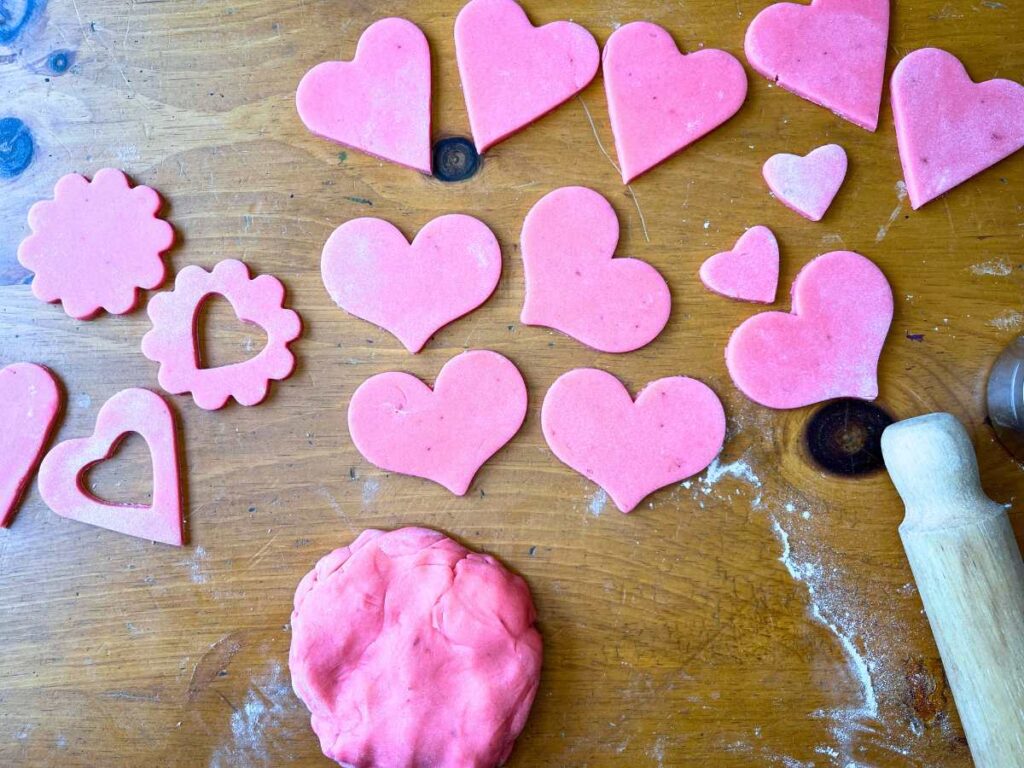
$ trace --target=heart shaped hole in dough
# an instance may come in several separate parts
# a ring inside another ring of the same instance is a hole
[[[245,362],[258,354],[267,345],[267,334],[258,324],[241,321],[231,303],[224,295],[214,293],[204,298],[196,312],[195,327],[197,366],[201,368],[213,368]]]
[[[153,472],[152,460],[149,448],[144,438],[136,432],[129,432],[115,443],[107,457],[87,466],[81,477],[81,484],[87,492],[99,501],[124,506],[150,506],[152,502]]]

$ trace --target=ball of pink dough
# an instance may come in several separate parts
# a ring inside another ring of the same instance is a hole
[[[324,754],[344,765],[359,768],[492,768],[504,763],[526,721],[538,686],[542,657],[542,640],[535,626],[535,611],[527,584],[489,556],[475,553],[435,531],[406,528],[390,532],[366,530],[350,545],[328,554],[301,580],[295,595],[289,665],[295,693],[306,703]]]

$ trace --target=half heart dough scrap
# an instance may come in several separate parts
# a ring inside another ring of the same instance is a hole
[[[893,317],[893,293],[881,269],[862,255],[846,250],[822,254],[803,268],[792,285],[792,313],[765,312],[748,319],[734,331],[726,349],[726,365],[735,384],[749,399],[773,409],[791,409],[839,397],[851,397],[871,400],[878,396],[877,366]]]
[[[583,27],[568,21],[553,22],[538,28],[532,25],[523,9],[513,0],[471,0],[458,14],[455,24],[456,55],[472,133],[477,150],[481,153],[557,107],[586,87],[594,78],[600,62],[599,48],[593,36]]]
[[[620,27],[608,39],[603,52],[603,71],[611,125],[624,184],[631,181],[724,123],[738,111],[746,98],[747,80],[743,67],[735,57],[722,50],[704,49],[685,55],[680,52],[669,33],[657,25],[646,22],[633,22]]]
[[[602,487],[622,512],[628,513],[655,490],[683,480],[705,469],[721,451],[724,442],[726,423],[723,407],[717,395],[706,385],[694,379],[679,376],[660,379],[647,385],[634,400],[619,380],[607,372],[595,369],[575,369],[558,378],[545,396],[541,416],[543,433],[551,450],[562,462]]]
[[[361,35],[353,61],[324,61],[307,72],[301,80],[296,93],[296,107],[301,120],[312,133],[387,161],[398,163],[426,174],[431,174],[431,60],[428,42],[420,29],[411,22],[400,18],[388,18],[375,22]]]
[[[170,394],[192,393],[196,405],[207,410],[218,410],[232,397],[243,406],[256,405],[266,397],[270,381],[287,378],[294,370],[295,358],[287,345],[300,336],[302,325],[298,313],[284,307],[285,288],[277,278],[266,274],[250,279],[247,265],[241,261],[229,259],[219,262],[210,273],[195,265],[186,266],[177,274],[174,290],[153,296],[147,308],[153,327],[142,339],[142,354],[160,364],[158,382]],[[210,368],[202,367],[198,351],[199,347],[197,317],[204,300],[211,295],[221,295],[229,301],[240,321],[259,325],[267,335],[266,345],[256,356],[242,362]]]
[[[745,53],[752,67],[765,77],[805,99],[829,109],[841,117],[872,132],[877,128],[883,88],[889,29],[890,0],[814,0],[810,6],[787,2],[772,5],[759,12],[748,28],[745,39]]]
[[[582,187],[565,187],[551,192],[535,204],[525,218],[521,239],[526,286],[521,320],[524,324],[549,327],[560,331],[599,351],[617,353],[632,351],[648,344],[665,328],[671,309],[671,296],[665,280],[655,268],[643,261],[631,258],[613,258],[619,240],[619,224],[614,210],[605,198],[595,191]]]
[[[143,539],[179,546],[184,542],[179,477],[178,444],[173,415],[167,403],[150,389],[125,389],[112,397],[100,408],[93,435],[87,438],[67,440],[55,446],[45,457],[40,467],[38,483],[41,496],[50,509],[61,516]],[[111,457],[118,444],[130,431],[142,436],[150,449],[153,469],[152,505],[118,505],[98,499],[89,492],[85,484],[86,473],[94,465]]]
[[[763,166],[763,175],[771,191],[783,204],[812,221],[820,221],[830,207],[845,179],[848,168],[848,159],[845,151],[840,145],[830,144],[816,149],[803,157],[791,154],[778,154],[771,157]]]
[[[35,274],[32,283],[33,295],[45,302],[60,302],[68,315],[79,320],[91,319],[102,310],[118,315],[127,313],[137,306],[140,289],[157,288],[167,276],[162,253],[170,248],[174,240],[174,231],[168,223],[156,215],[162,204],[159,194],[148,186],[133,186],[124,173],[116,169],[106,168],[97,172],[91,181],[75,173],[60,177],[54,188],[54,199],[37,202],[29,209],[28,222],[32,233],[18,247],[18,261]]]
[[[699,269],[699,278],[708,289],[723,296],[737,300],[770,304],[775,301],[779,277],[780,261],[778,242],[770,229],[764,226],[756,226],[743,233],[732,250],[716,254],[705,261]]]
[[[996,79],[978,83],[973,82],[962,63],[953,55],[940,49],[926,48],[911,53],[898,64],[892,76],[891,94],[899,151],[912,208],[917,209],[1024,147],[1024,85],[1005,79]]]
[[[63,405],[63,394],[52,373],[43,366],[30,363],[15,363],[0,370],[0,527],[7,527],[41,457]]]
[[[349,545],[327,554],[300,582],[295,592],[288,665],[294,690],[311,712],[311,723],[325,755],[345,766],[388,768],[489,768],[505,764],[527,719],[538,688],[541,673],[543,646],[528,585],[491,556],[469,550],[438,532],[418,527],[391,531],[365,530]]]
[[[449,360],[438,374],[433,390],[414,376],[401,372],[388,372],[368,378],[353,394],[348,411],[348,424],[351,437],[357,449],[369,462],[382,469],[431,480],[460,496],[465,494],[480,467],[518,432],[526,415],[527,391],[521,374],[512,362],[497,353],[484,350],[471,350]]]
[[[323,250],[321,268],[324,285],[334,301],[348,313],[377,325],[395,335],[410,352],[417,353],[440,328],[478,307],[490,297],[499,282],[502,263],[500,245],[490,229],[479,220],[467,215],[454,214],[436,218],[423,227],[411,244],[398,229],[388,222],[377,218],[360,218],[346,222],[332,233]]]

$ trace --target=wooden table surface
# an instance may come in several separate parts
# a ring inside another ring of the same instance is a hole
[[[969,766],[969,755],[896,531],[903,510],[883,471],[852,479],[829,475],[810,461],[803,432],[815,408],[776,413],[750,403],[729,383],[722,355],[729,333],[758,307],[722,300],[701,288],[695,270],[709,254],[729,248],[746,226],[768,224],[782,246],[782,309],[794,274],[816,254],[841,248],[861,251],[885,269],[897,296],[895,321],[882,358],[880,405],[897,419],[947,409],[966,421],[977,443],[985,485],[995,499],[1011,503],[1022,487],[1021,472],[984,423],[983,385],[993,357],[1024,327],[1024,153],[914,213],[899,192],[900,169],[888,102],[877,134],[869,134],[751,74],[749,100],[732,122],[625,189],[604,151],[613,148],[600,78],[564,107],[489,152],[474,179],[449,185],[313,138],[297,119],[292,96],[303,71],[321,60],[351,57],[360,32],[377,17],[405,15],[425,29],[435,58],[435,137],[469,133],[451,41],[458,0],[388,1],[0,0],[0,116],[22,119],[34,145],[20,174],[15,144],[0,145],[8,177],[0,180],[0,364],[29,359],[53,367],[69,396],[59,438],[89,434],[100,404],[125,386],[157,387],[156,366],[139,353],[146,312],[79,323],[33,298],[15,254],[30,203],[48,196],[59,175],[114,166],[163,192],[178,241],[168,258],[173,269],[235,257],[282,280],[305,323],[296,373],[258,407],[201,412],[187,396],[171,398],[183,435],[189,543],[183,550],[148,543],[58,518],[31,489],[10,530],[0,533],[0,766],[327,766],[289,681],[287,658],[292,590],[319,557],[369,527],[431,526],[501,558],[533,587],[546,653],[541,689],[510,766]],[[712,385],[726,404],[731,434],[719,463],[689,483],[656,493],[631,516],[620,515],[595,487],[552,458],[541,436],[538,406],[555,377],[576,366],[605,367],[635,391],[655,377],[687,373]],[[626,356],[601,355],[557,333],[519,324],[524,281],[517,242],[523,216],[542,195],[565,184],[589,185],[609,197],[623,225],[619,253],[647,259],[665,274],[674,295],[672,320],[654,344]],[[531,403],[524,429],[482,470],[463,499],[425,481],[382,473],[361,458],[348,438],[344,413],[355,386],[374,373],[401,368],[431,381],[446,360],[467,348],[493,348],[515,361],[528,381]],[[505,262],[500,287],[485,307],[441,331],[420,356],[411,356],[387,333],[344,314],[329,300],[319,277],[319,250],[332,229],[354,216],[383,216],[411,236],[429,219],[447,212],[468,212],[489,223],[502,243]],[[1024,3],[981,0],[896,0],[888,69],[910,50],[933,44],[959,55],[977,80],[1000,76],[1024,81]],[[744,29],[765,0],[613,0],[597,3],[525,2],[535,23],[572,16],[604,42],[618,24],[645,18],[666,26],[686,51],[705,44],[741,54]],[[758,172],[771,153],[805,151],[834,140],[852,157],[849,179],[823,223],[808,223],[769,197]],[[137,438],[93,473],[93,489],[111,499],[143,501],[150,485],[145,445]],[[234,360],[260,342],[221,302],[207,317],[209,359]]]

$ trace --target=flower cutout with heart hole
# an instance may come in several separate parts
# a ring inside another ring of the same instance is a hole
[[[33,294],[44,302],[61,302],[66,313],[77,320],[90,319],[102,310],[117,315],[131,311],[137,304],[139,289],[154,289],[165,280],[166,270],[161,254],[172,246],[174,235],[171,225],[156,215],[161,206],[161,197],[148,186],[133,186],[123,172],[107,167],[97,172],[91,181],[78,174],[68,174],[59,179],[54,188],[54,199],[36,202],[29,211],[28,222],[32,232],[18,247],[18,259],[23,266],[35,273],[32,285]]]
[[[160,364],[158,379],[161,386],[171,394],[192,393],[195,404],[206,410],[220,409],[231,396],[242,406],[256,405],[266,397],[270,380],[280,380],[290,376],[296,361],[287,345],[301,334],[301,320],[296,312],[283,306],[285,295],[284,285],[276,278],[267,274],[250,278],[248,267],[239,260],[223,260],[210,272],[194,265],[185,267],[177,274],[174,290],[157,295],[149,301],[148,312],[154,326],[142,339],[142,354]],[[210,368],[203,367],[200,358],[197,319],[203,301],[214,295],[222,296],[231,304],[239,320],[260,326],[267,336],[266,345],[256,356],[242,362]]]

